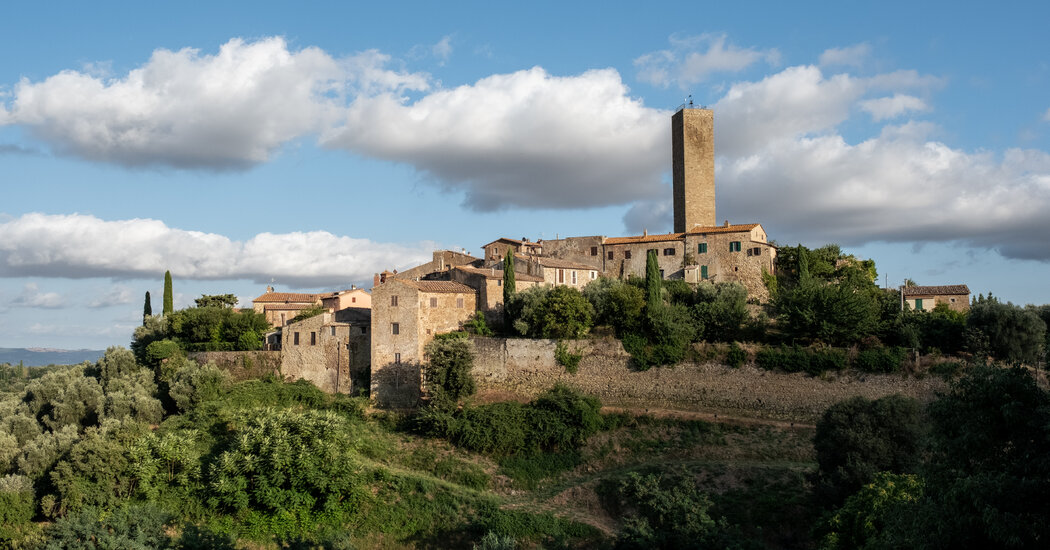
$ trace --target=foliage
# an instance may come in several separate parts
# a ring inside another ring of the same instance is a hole
[[[493,332],[488,325],[484,313],[479,309],[463,327],[470,332],[479,336],[491,336]]]
[[[95,378],[86,376],[83,367],[76,367],[61,371],[53,372],[26,385],[23,400],[30,415],[34,416],[47,430],[54,431],[66,426],[81,428],[97,425],[104,413],[105,397],[102,387]]]
[[[1046,339],[1047,326],[1037,313],[1008,303],[1004,304],[992,297],[980,297],[971,307],[967,320],[967,327],[980,331],[988,340],[989,350],[996,358],[1004,361],[1034,364],[1042,358],[1042,347]]]
[[[738,368],[742,366],[746,360],[747,354],[736,342],[732,342],[726,356],[726,364],[733,368]]]
[[[291,533],[300,533],[313,527],[319,515],[338,513],[347,506],[354,506],[361,497],[358,469],[352,455],[353,449],[346,420],[331,412],[262,409],[241,416],[233,428],[229,448],[220,454],[208,474],[209,503],[217,509],[279,516],[292,523],[283,527]]]
[[[878,315],[877,304],[871,291],[874,287],[861,287],[849,281],[828,282],[812,277],[806,277],[791,289],[781,291],[774,306],[784,332],[791,337],[806,340],[823,342],[834,345],[841,345],[854,343],[875,332],[878,327]]]
[[[476,384],[471,372],[474,360],[469,341],[464,338],[455,338],[451,339],[435,339],[426,345],[425,354],[430,359],[425,372],[426,386],[434,397],[446,397],[453,400],[457,400],[474,394],[476,390]]]
[[[860,350],[854,359],[853,366],[861,371],[875,373],[890,373],[899,371],[903,362],[906,358],[906,352],[903,348],[893,347],[881,347],[865,350]]]
[[[108,348],[102,357],[97,361],[96,366],[101,381],[104,386],[108,385],[112,380],[122,376],[137,372],[142,369],[136,362],[135,358],[133,353],[125,348],[113,346]]]
[[[134,373],[110,380],[105,390],[105,399],[104,414],[105,418],[121,420],[126,418],[149,424],[159,423],[163,415],[163,408],[161,402],[155,397],[157,389],[152,372],[144,369]]]
[[[328,310],[322,305],[315,305],[302,310],[288,322],[290,324],[299,322],[308,319],[326,312]]]
[[[756,354],[755,362],[758,367],[767,370],[782,370],[786,372],[803,372],[816,376],[828,371],[839,371],[846,368],[847,360],[846,354],[842,349],[828,348],[803,348],[796,345],[790,347],[782,346],[778,348],[769,347],[759,350]]]
[[[187,412],[195,408],[201,403],[219,398],[223,390],[229,383],[229,378],[228,374],[211,363],[201,366],[192,361],[188,361],[185,366],[176,371],[170,384],[169,395],[180,411]]]
[[[520,335],[536,338],[579,338],[586,334],[591,327],[593,316],[593,307],[576,288],[565,286],[544,287],[536,286],[515,294],[508,306],[508,310],[514,320],[513,326]]]
[[[612,489],[608,500],[615,502],[614,506],[626,515],[623,528],[616,542],[616,548],[627,549],[677,549],[722,548],[726,549],[749,548],[755,546],[743,540],[735,529],[730,528],[724,519],[716,520],[709,515],[712,505],[710,498],[690,480],[661,474],[640,474],[632,471]]]
[[[146,290],[144,299],[143,316],[143,324],[146,318],[152,316],[152,307],[151,303],[150,292]]]
[[[825,534],[819,547],[823,550],[850,550],[868,547],[869,540],[876,546],[875,541],[893,520],[895,515],[906,505],[918,502],[923,493],[923,482],[918,476],[911,474],[896,474],[888,472],[879,472],[874,475],[872,482],[847,498],[844,504],[828,521]]]
[[[232,294],[212,295],[202,294],[200,298],[196,298],[195,301],[196,307],[201,308],[209,307],[230,308],[235,307],[238,301],[236,295]]]
[[[144,318],[142,326],[135,328],[130,346],[138,364],[153,367],[154,365],[150,362],[147,350],[149,345],[157,341],[169,338],[169,326],[167,317],[159,316],[152,316]]]
[[[166,270],[164,279],[163,302],[163,307],[162,314],[166,316],[174,312],[173,295],[173,286],[171,272]]]
[[[0,477],[0,525],[9,525],[13,526],[28,522],[35,513],[35,495],[32,482],[28,477],[21,475],[7,475]]]
[[[46,529],[49,539],[44,548],[48,550],[57,550],[73,548],[87,548],[133,550],[172,549],[172,540],[166,531],[171,521],[170,515],[152,505],[123,505],[110,512],[92,508],[88,508],[57,521]]]
[[[127,450],[131,442],[141,438],[147,431],[147,426],[133,422],[125,423],[110,421],[101,427],[89,429],[72,447],[67,456],[56,464],[50,476],[54,491],[52,499],[46,499],[54,504],[45,508],[45,513],[53,517],[61,517],[70,512],[76,512],[89,507],[112,508],[135,494],[135,478]]]
[[[697,284],[695,304],[692,311],[698,329],[696,339],[720,341],[730,341],[739,337],[740,327],[749,318],[746,306],[747,290],[740,284],[735,282],[714,284],[708,281]]]
[[[594,308],[594,324],[614,327],[619,338],[637,331],[642,327],[645,302],[643,290],[637,286],[618,279],[606,278],[600,278],[584,286],[583,293]]]
[[[568,373],[575,374],[578,370],[579,363],[583,356],[582,352],[575,352],[570,350],[567,344],[563,341],[558,341],[556,345],[554,354],[556,362],[565,368]]]
[[[518,547],[515,538],[511,536],[501,536],[493,531],[489,531],[477,544],[473,545],[473,550],[514,550]]]
[[[508,254],[504,257],[503,266],[503,304],[508,304],[513,296],[516,292],[515,265],[513,254]]]
[[[920,408],[915,400],[897,394],[870,401],[859,396],[835,404],[827,409],[816,427],[814,442],[819,468],[817,475],[817,491],[830,503],[840,503],[845,497],[873,480],[876,472],[883,471],[903,474],[916,472],[919,465],[923,426]]]
[[[647,254],[646,263],[645,289],[646,291],[646,303],[648,307],[655,307],[660,304],[662,304],[661,291],[662,278],[659,269],[656,250],[649,250]]]

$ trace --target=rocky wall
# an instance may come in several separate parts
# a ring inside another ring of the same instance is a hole
[[[228,372],[234,381],[241,381],[251,379],[261,379],[271,374],[281,376],[281,351],[239,351],[237,352],[199,352],[189,353],[188,357],[200,364],[211,363]]]

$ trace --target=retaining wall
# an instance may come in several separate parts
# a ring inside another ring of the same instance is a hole
[[[259,379],[271,374],[281,377],[281,351],[236,351],[234,352],[197,352],[189,353],[188,357],[200,364],[211,362],[220,368],[228,372],[234,381],[241,381],[251,379]]]

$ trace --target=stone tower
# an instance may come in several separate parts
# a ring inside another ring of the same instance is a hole
[[[697,225],[716,226],[715,199],[715,175],[713,129],[713,112],[708,109],[693,108],[687,105],[672,116],[672,139],[674,232],[685,232]]]

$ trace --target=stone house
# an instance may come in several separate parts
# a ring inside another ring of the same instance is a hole
[[[483,264],[483,260],[462,252],[458,252],[450,250],[438,250],[433,252],[431,261],[412,267],[401,272],[395,271],[385,271],[374,275],[373,286],[378,286],[390,278],[395,278],[411,280],[416,280],[431,277],[436,273],[446,273],[455,266],[468,266],[479,267]]]
[[[309,380],[325,392],[356,394],[369,391],[371,340],[370,308],[351,307],[334,312],[326,312],[285,326],[281,333],[282,342],[281,373],[288,378]]]
[[[424,361],[424,348],[436,334],[460,330],[475,312],[477,307],[476,290],[456,281],[424,280],[417,281],[390,277],[385,283],[372,288],[371,345],[371,394],[375,403],[386,406],[413,406],[420,397],[422,387],[421,368]]]
[[[271,327],[282,327],[303,310],[320,305],[322,294],[275,292],[273,286],[268,286],[265,293],[253,300],[253,308],[256,313],[264,314]]]
[[[348,308],[371,308],[371,296],[369,292],[352,285],[350,289],[320,295],[322,306],[330,312],[334,312]]]
[[[483,244],[484,258],[484,265],[488,266],[498,262],[502,262],[505,256],[512,254],[522,254],[528,256],[537,256],[542,255],[542,243],[530,241],[526,238],[519,240],[502,237],[484,245]]]
[[[515,268],[516,280],[518,274],[540,278],[542,282],[552,286],[569,286],[580,290],[589,283],[599,277],[601,271],[597,268],[580,262],[559,258],[542,256],[538,257],[533,257],[522,255],[515,255]]]
[[[912,311],[931,311],[939,304],[945,304],[954,311],[965,312],[970,309],[970,291],[966,284],[959,285],[919,286],[907,286],[901,288],[903,306],[905,303]]]
[[[461,283],[472,288],[477,291],[477,306],[479,310],[486,312],[501,312],[503,305],[503,291],[504,271],[495,267],[481,268],[458,266],[449,272],[450,280]],[[515,285],[516,291],[522,291],[543,282],[542,278],[515,271]]]

